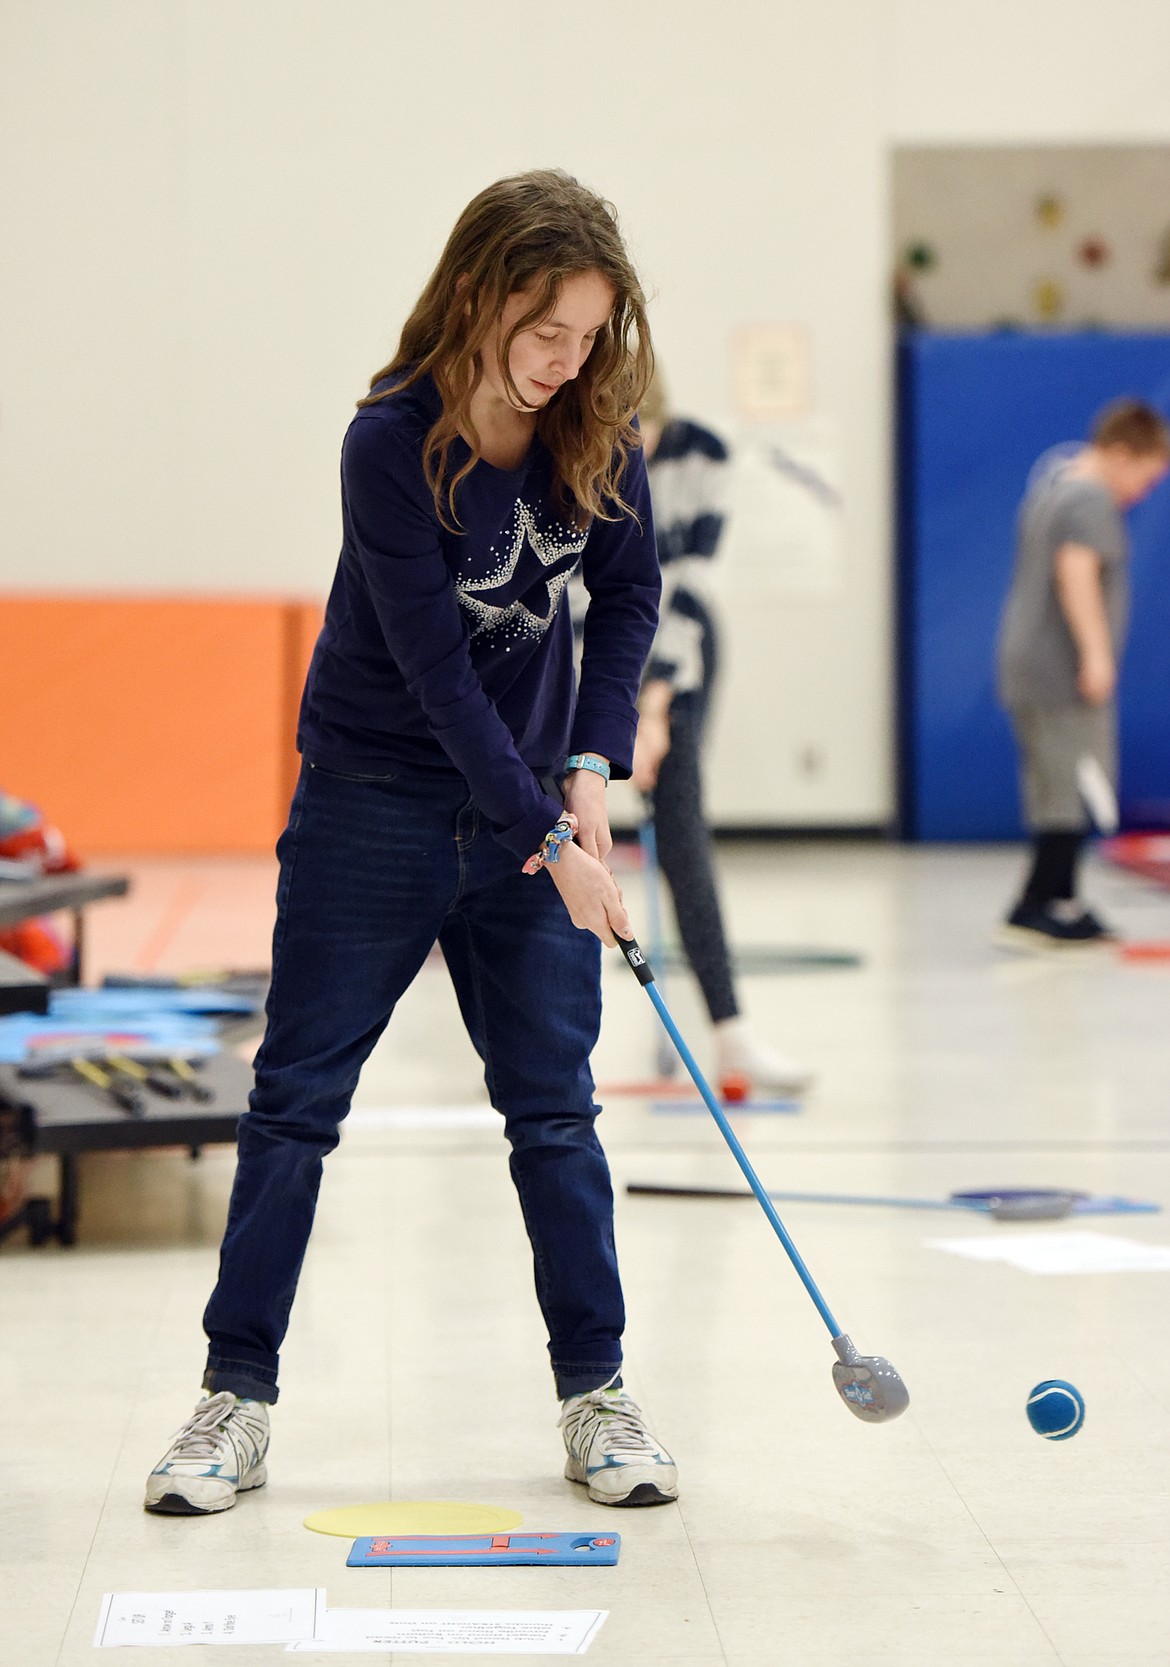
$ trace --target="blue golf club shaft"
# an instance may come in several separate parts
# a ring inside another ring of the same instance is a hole
[[[618,939],[619,945],[627,962],[645,988],[661,1020],[718,1127],[833,1339],[840,1338],[842,1331],[796,1247],[714,1094],[676,1025],[660,993],[655,986],[653,972],[635,941]]]

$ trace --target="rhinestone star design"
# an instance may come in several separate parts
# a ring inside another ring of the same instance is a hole
[[[563,591],[577,566],[589,531],[560,522],[545,530],[540,527],[530,506],[518,499],[503,553],[494,545],[489,555],[497,558],[494,566],[483,576],[457,578],[455,587],[459,602],[469,620],[471,635],[502,632],[509,636],[535,639],[543,635],[553,622]],[[533,607],[535,584],[526,594],[526,601],[518,598],[502,606],[487,601],[484,596],[504,589],[512,580],[527,548],[533,552],[544,569],[554,569],[543,578],[544,608]]]

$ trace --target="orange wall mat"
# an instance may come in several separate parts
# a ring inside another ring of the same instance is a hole
[[[101,852],[218,853],[270,851],[283,824],[296,771],[294,739],[297,702],[321,611],[319,604],[281,597],[11,595],[0,595],[0,664],[5,671],[0,710],[0,787],[37,804],[83,856]]]
[[[287,738],[284,779],[281,788],[282,806],[280,827],[284,825],[283,816],[292,798],[300,768],[300,757],[295,746],[295,732],[301,697],[312,655],[324,616],[324,605],[316,601],[290,601],[285,604],[284,617],[285,644],[284,651],[284,688],[283,695]]]

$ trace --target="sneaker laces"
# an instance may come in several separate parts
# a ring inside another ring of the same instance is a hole
[[[223,1431],[236,1403],[236,1396],[227,1390],[218,1393],[199,1406],[187,1423],[177,1434],[169,1454],[168,1459],[213,1459],[219,1450]]]
[[[603,1390],[596,1390],[576,1399],[576,1404],[567,1407],[559,1423],[575,1441],[583,1432],[583,1427],[588,1426],[587,1436],[589,1445],[600,1434],[603,1447],[609,1453],[658,1454],[659,1448],[645,1429],[640,1408],[627,1397],[612,1398]]]

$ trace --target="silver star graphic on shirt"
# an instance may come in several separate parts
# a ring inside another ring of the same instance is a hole
[[[472,637],[510,625],[519,633],[531,637],[542,636],[553,622],[562,593],[577,565],[576,560],[546,581],[547,611],[543,614],[534,611],[518,599],[503,607],[497,607],[482,599],[478,593],[497,591],[509,583],[514,575],[526,542],[543,566],[548,567],[571,556],[579,558],[587,537],[587,530],[562,524],[547,532],[541,531],[531,510],[521,499],[515,505],[515,521],[509,549],[497,567],[481,579],[465,579],[457,582],[456,589],[460,604],[470,619]]]
[[[518,599],[505,607],[496,607],[460,590],[460,602],[472,621],[471,636],[476,636],[485,631],[495,631],[513,622],[521,633],[527,636],[538,637],[544,634],[552,623],[563,591],[575,571],[575,567],[554,576],[546,582],[549,611],[543,616],[534,612]]]

